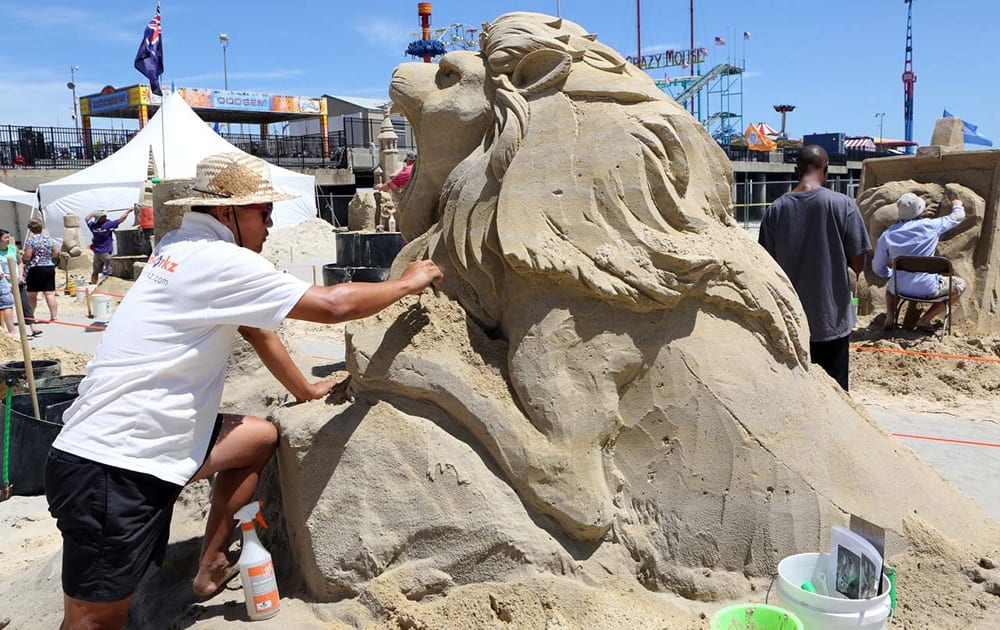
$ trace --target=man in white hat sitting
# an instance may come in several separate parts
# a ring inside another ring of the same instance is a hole
[[[961,223],[965,218],[965,210],[960,199],[951,199],[951,214],[942,217],[921,219],[926,205],[925,201],[914,193],[909,192],[901,195],[896,204],[898,211],[898,222],[886,229],[879,238],[872,263],[873,272],[884,278],[891,278],[890,262],[900,256],[934,256],[940,236]],[[967,283],[961,278],[953,275],[951,286],[947,276],[925,273],[915,273],[900,271],[897,281],[900,294],[916,297],[938,297],[950,294],[952,303],[964,292]],[[946,302],[940,302],[932,305],[918,320],[915,329],[925,332],[935,332],[933,320],[945,310]],[[890,291],[894,283],[890,281],[886,287],[886,313],[883,328],[890,331],[894,326],[898,298]]]
[[[406,295],[420,293],[443,274],[431,261],[412,262],[398,279],[375,284],[353,283],[319,288],[280,272],[259,254],[269,230],[273,203],[294,197],[272,189],[267,163],[246,154],[229,153],[210,156],[198,163],[193,196],[168,203],[191,206],[180,227],[163,238],[115,314],[79,388],[79,397],[64,414],[65,426],[53,445],[46,467],[46,491],[50,509],[63,535],[64,628],[121,628],[133,593],[149,565],[163,560],[173,505],[184,485],[215,475],[199,570],[192,587],[197,595],[211,595],[237,572],[225,556],[235,524],[233,512],[252,500],[261,471],[275,452],[279,434],[273,425],[259,417],[218,413],[228,357],[237,331],[249,342],[275,377],[300,401],[319,398],[330,392],[332,382],[309,383],[295,365],[274,330],[287,318],[332,324],[373,315]]]

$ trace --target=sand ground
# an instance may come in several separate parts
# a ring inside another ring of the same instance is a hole
[[[957,326],[950,336],[932,336],[904,331],[882,333],[880,317],[867,316],[853,335],[851,392],[894,437],[980,503],[991,517],[1000,521],[1000,337],[984,336]],[[30,621],[10,628],[56,627],[60,616],[59,567],[60,538],[42,497],[15,497],[0,504],[0,597],[21,609],[28,605],[39,612]],[[64,295],[59,297],[58,322],[42,324],[43,335],[29,341],[33,358],[59,358],[63,374],[82,374],[103,333],[101,323],[88,316],[86,302]],[[343,368],[343,326],[326,326],[290,321],[281,332],[304,372],[322,376]],[[248,622],[238,579],[214,597],[198,602],[189,596],[177,616],[161,627],[237,628]],[[281,614],[269,621],[254,623],[255,628],[349,628],[350,611],[331,604],[316,604],[285,596]],[[203,525],[205,488],[192,488],[175,513],[171,542],[196,546]],[[675,597],[650,595],[652,605],[664,606],[666,628],[707,628],[712,611],[722,605],[697,605]],[[289,242],[299,242],[298,261],[332,259],[332,236],[307,224],[299,231],[274,240],[290,252]],[[21,360],[20,342],[0,334],[0,358]],[[113,296],[124,295],[132,283],[111,277],[98,290]],[[893,627],[918,628],[929,627],[905,618]],[[0,628],[4,628],[5,606],[0,600]],[[271,250],[272,258],[281,264],[283,256]],[[47,317],[47,310],[42,306],[38,317]],[[921,582],[913,581],[913,588],[924,588]]]

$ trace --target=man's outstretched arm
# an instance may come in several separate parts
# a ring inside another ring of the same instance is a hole
[[[366,317],[375,314],[407,295],[418,294],[441,279],[443,272],[430,260],[422,260],[410,263],[399,279],[376,283],[347,283],[324,287],[315,286],[310,288],[288,314],[287,318],[324,323],[338,323]]]

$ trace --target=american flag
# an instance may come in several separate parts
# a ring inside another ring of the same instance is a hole
[[[746,31],[743,34],[743,39],[745,40],[749,40],[751,36],[750,32]]]
[[[149,80],[152,93],[162,96],[162,90],[160,84],[160,76],[164,73],[161,33],[161,25],[160,6],[158,1],[155,15],[146,26],[143,38],[134,61],[134,67]]]
[[[714,41],[715,45],[724,45],[726,44],[726,40],[725,38],[720,36],[715,36]]]

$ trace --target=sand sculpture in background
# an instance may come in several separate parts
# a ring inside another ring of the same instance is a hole
[[[996,298],[1000,291],[1000,250],[997,239],[998,222],[1000,218],[1000,151],[962,151],[961,121],[954,118],[938,119],[931,145],[919,148],[917,154],[865,160],[863,164],[859,203],[873,240],[896,219],[895,200],[904,192],[915,192],[927,202],[925,217],[946,215],[951,204],[944,199],[949,191],[955,194],[964,202],[967,214],[966,221],[941,237],[938,252],[954,261],[956,274],[966,280],[968,288],[953,309],[956,324],[965,324],[983,334],[1000,332],[1000,305]],[[861,288],[861,308],[869,313],[884,308],[883,281],[868,270]]]
[[[401,201],[400,226],[408,242],[396,264],[430,256],[447,274],[439,292],[412,299],[347,329],[348,360],[357,400],[320,417],[310,406],[280,411],[282,494],[294,554],[307,588],[319,598],[355,595],[369,582],[394,575],[393,591],[410,602],[464,584],[510,580],[540,572],[598,584],[608,580],[705,599],[746,596],[750,577],[771,575],[782,556],[823,548],[830,528],[853,512],[890,529],[895,550],[905,550],[907,534],[928,527],[964,541],[985,541],[995,531],[978,508],[883,432],[868,415],[807,359],[805,318],[789,282],[777,266],[731,218],[731,176],[725,155],[700,124],[623,58],[574,23],[538,14],[512,13],[483,26],[480,54],[451,52],[437,64],[403,64],[392,77],[391,97],[413,126],[422,157]]]
[[[952,308],[954,322],[958,323],[979,312],[982,306],[979,298],[981,291],[976,279],[975,261],[977,251],[982,243],[981,234],[986,207],[984,198],[972,190],[959,184],[919,183],[913,180],[889,182],[863,191],[859,198],[859,205],[873,245],[885,230],[899,220],[896,202],[903,193],[910,192],[917,194],[927,203],[922,218],[931,218],[948,215],[951,211],[950,194],[962,200],[966,213],[966,220],[942,236],[938,248],[938,254],[949,258],[952,262],[955,274],[967,280],[967,290]],[[862,291],[865,303],[876,310],[885,310],[884,290],[887,281],[873,273],[869,266],[866,270]]]

